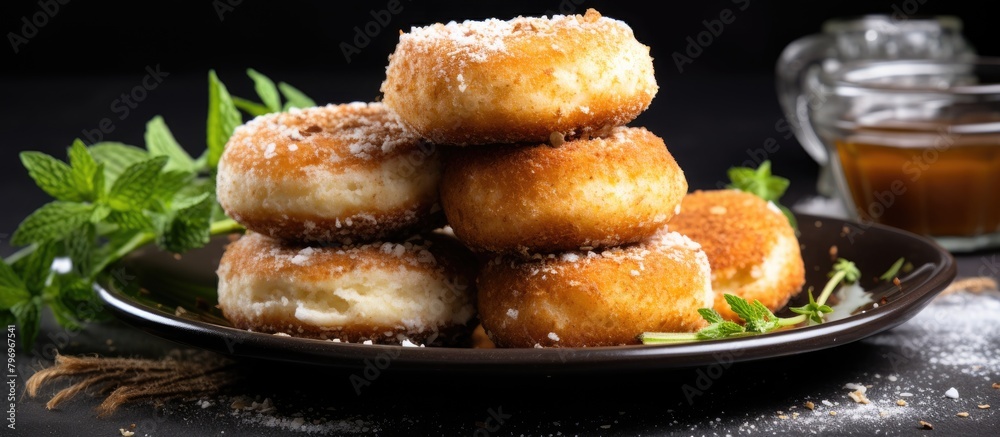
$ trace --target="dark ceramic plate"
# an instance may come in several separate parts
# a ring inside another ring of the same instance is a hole
[[[698,366],[727,361],[742,361],[793,355],[847,344],[899,325],[915,315],[952,281],[957,272],[952,255],[926,239],[901,230],[875,225],[865,226],[837,219],[800,215],[801,242],[807,274],[807,285],[821,289],[832,264],[831,247],[836,245],[838,256],[853,260],[864,274],[860,282],[875,302],[855,308],[848,317],[818,325],[796,328],[758,336],[683,344],[579,348],[509,349],[425,348],[352,344],[276,336],[231,328],[215,307],[215,272],[225,239],[218,239],[207,247],[184,255],[179,259],[151,248],[139,251],[112,270],[108,278],[99,282],[99,295],[117,317],[134,326],[170,340],[234,356],[326,366],[359,368],[376,361],[389,362],[394,370],[466,372],[538,373],[646,370]],[[874,280],[903,255],[915,268],[901,277],[900,286]],[[789,305],[801,305],[805,292]]]

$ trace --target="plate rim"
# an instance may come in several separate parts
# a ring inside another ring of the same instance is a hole
[[[236,357],[343,368],[361,368],[381,359],[393,368],[420,371],[434,370],[513,373],[548,371],[566,372],[607,370],[611,361],[615,371],[628,370],[683,368],[779,357],[825,349],[856,341],[902,324],[922,309],[957,276],[957,266],[953,256],[931,239],[900,229],[873,223],[865,229],[877,228],[882,232],[896,233],[931,247],[940,260],[927,277],[909,286],[916,289],[902,294],[894,303],[834,321],[755,336],[677,344],[653,345],[632,345],[576,348],[506,348],[488,349],[433,347],[428,348],[340,343],[323,340],[280,336],[250,331],[183,318],[146,305],[123,293],[95,281],[94,287],[99,297],[117,318],[132,326],[168,340]],[[839,224],[860,224],[850,220],[796,213],[800,224],[833,221]]]

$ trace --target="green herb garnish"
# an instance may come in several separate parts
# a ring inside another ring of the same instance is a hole
[[[790,210],[779,203],[780,199],[789,187],[790,181],[783,177],[772,175],[771,170],[771,164],[770,160],[765,160],[755,169],[747,167],[734,167],[729,169],[727,174],[731,182],[726,187],[750,193],[772,203],[780,209],[793,227],[797,229],[797,222]]]
[[[209,72],[209,96],[206,150],[198,159],[192,158],[176,140],[162,117],[156,116],[147,123],[143,148],[115,142],[99,142],[88,147],[78,138],[69,148],[65,162],[43,153],[30,151],[22,152],[20,158],[30,177],[53,199],[24,219],[12,237],[12,244],[24,247],[6,259],[0,260],[0,323],[17,323],[26,349],[31,347],[37,335],[41,310],[48,306],[61,326],[78,330],[82,323],[106,318],[93,290],[93,283],[112,264],[141,246],[154,242],[164,250],[180,253],[205,245],[212,235],[239,231],[243,228],[225,215],[215,199],[215,170],[224,147],[235,129],[244,121],[235,101],[245,102],[241,107],[253,116],[295,107],[314,106],[313,101],[286,83],[276,85],[265,76],[251,69],[248,73],[263,104],[232,97],[213,70]],[[51,267],[56,257],[69,257],[73,269],[64,273],[52,271]],[[280,95],[287,100],[282,106]]]
[[[703,307],[697,311],[710,325],[695,333],[667,333],[647,332],[640,335],[639,339],[645,344],[654,344],[730,338],[761,334],[810,321],[822,324],[825,314],[832,312],[832,308],[824,304],[836,287],[842,283],[851,283],[857,281],[860,276],[860,272],[853,262],[840,258],[833,266],[831,276],[818,299],[814,299],[809,290],[809,304],[801,307],[789,308],[799,316],[785,318],[777,317],[765,306],[756,300],[752,302],[731,294],[724,294],[724,298],[731,309],[743,321],[742,325],[725,319],[713,309]]]
[[[905,262],[905,258],[901,257],[882,275],[878,278],[884,281],[892,281],[898,274],[902,268]]]

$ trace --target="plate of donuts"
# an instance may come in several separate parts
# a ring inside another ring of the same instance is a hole
[[[99,295],[116,317],[147,332],[170,340],[232,356],[343,368],[362,368],[366,360],[391,356],[393,369],[423,372],[475,371],[518,374],[669,369],[713,364],[722,356],[741,361],[787,356],[844,345],[892,328],[914,316],[954,279],[956,268],[952,257],[932,242],[904,231],[875,224],[867,225],[831,218],[797,215],[801,227],[799,237],[805,269],[806,287],[822,288],[832,264],[831,247],[837,247],[838,256],[853,260],[864,275],[860,283],[865,289],[866,303],[847,309],[845,317],[818,325],[794,328],[758,336],[667,345],[635,345],[584,347],[477,348],[468,345],[445,347],[421,347],[339,342],[250,331],[234,327],[216,306],[217,266],[231,238],[218,237],[209,245],[178,258],[152,247],[140,250],[111,270],[128,274],[113,275],[100,281]],[[902,255],[915,267],[900,278],[900,285],[874,280]],[[777,314],[788,315],[787,306],[803,305],[808,299],[801,294],[792,298]]]
[[[513,372],[589,371],[692,366],[713,362],[721,352],[743,361],[800,353],[847,343],[895,326],[915,314],[956,275],[950,255],[926,239],[888,227],[800,215],[798,231],[775,205],[742,190],[689,191],[686,176],[660,137],[641,126],[627,125],[649,106],[658,90],[648,46],[639,43],[628,25],[590,9],[586,14],[439,23],[404,31],[387,65],[381,101],[332,104],[259,116],[236,128],[219,160],[216,197],[224,212],[248,230],[179,257],[146,247],[123,260],[116,275],[100,281],[99,296],[124,321],[178,342],[237,356],[356,368],[388,353],[395,369]],[[807,299],[804,289],[821,288],[837,256],[852,260],[866,274],[884,271],[903,255],[914,267],[896,283],[863,283],[865,299],[841,301],[840,319],[753,337],[657,346],[639,344],[642,332],[694,332],[707,325],[698,309],[715,308],[723,318],[736,319],[721,295],[729,293],[760,302],[780,315]]]

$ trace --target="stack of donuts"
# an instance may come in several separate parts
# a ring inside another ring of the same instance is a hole
[[[634,344],[647,331],[694,331],[706,325],[697,309],[726,306],[715,288],[757,297],[776,310],[801,288],[802,267],[794,232],[776,208],[751,195],[734,191],[687,194],[687,179],[661,138],[643,128],[625,126],[647,109],[658,90],[648,47],[637,41],[629,25],[591,11],[578,15],[456,22],[419,27],[402,34],[386,69],[381,103],[338,105],[259,117],[235,132],[218,167],[218,199],[229,215],[252,231],[228,249],[220,267],[220,306],[232,324],[248,329],[346,341],[460,343],[478,320],[496,347],[580,347]],[[447,222],[455,237],[428,230]],[[736,239],[741,250],[751,246],[747,256],[728,249]],[[787,281],[767,279],[788,269]],[[674,233],[673,222],[680,222],[688,232]]]
[[[475,263],[467,249],[448,236],[429,231],[444,221],[437,196],[442,162],[439,151],[406,128],[390,110],[380,103],[349,103],[259,116],[236,130],[228,142],[217,169],[217,197],[227,214],[247,228],[247,234],[228,247],[219,265],[219,307],[235,327],[262,332],[352,342],[447,345],[463,344],[475,322],[474,289]]]
[[[500,347],[629,345],[643,331],[692,331],[704,324],[696,309],[711,305],[714,298],[706,255],[690,240],[663,227],[676,214],[688,187],[684,175],[660,138],[643,128],[623,127],[647,108],[658,90],[648,47],[638,42],[629,26],[590,10],[584,15],[477,21],[433,25],[402,34],[387,68],[382,101],[420,135],[436,143],[454,146],[446,156],[441,188],[441,205],[456,236],[471,249],[488,256],[478,278],[478,310],[486,334]]]

